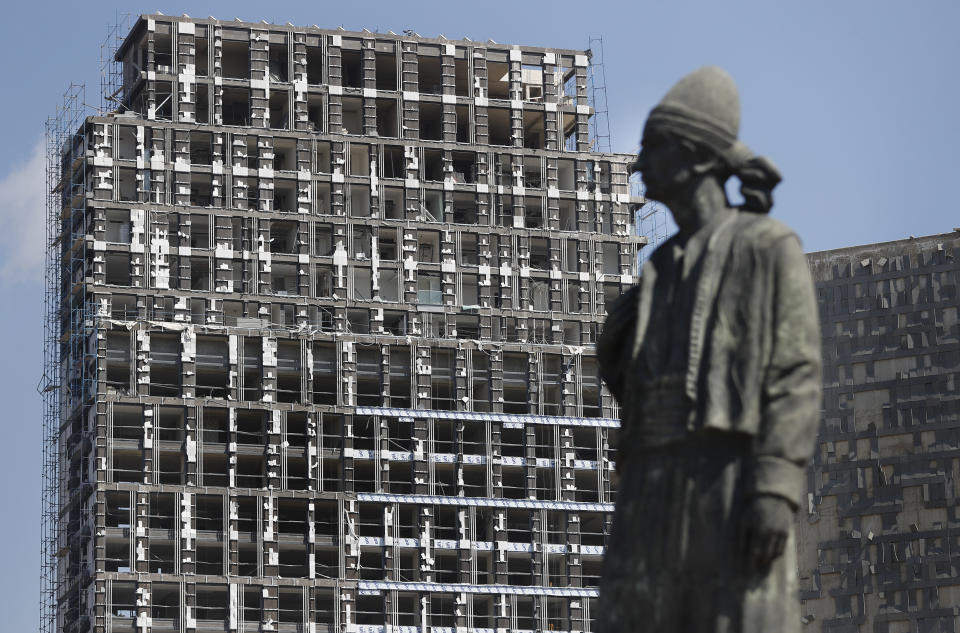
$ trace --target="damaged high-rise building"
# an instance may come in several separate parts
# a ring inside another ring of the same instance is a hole
[[[461,40],[150,15],[140,17],[115,53],[120,70],[104,70],[112,109],[74,120],[63,112],[50,129],[45,403],[44,632],[65,632],[591,630],[600,562],[612,508],[611,459],[619,412],[599,381],[593,345],[608,303],[635,281],[637,247],[628,177],[631,156],[591,152],[590,53]]]
[[[944,234],[808,254],[818,294],[823,338],[824,376],[823,421],[813,461],[808,471],[808,504],[800,511],[799,544],[800,587],[806,630],[828,633],[956,633],[960,628],[960,401],[957,390],[960,371],[960,232]]]

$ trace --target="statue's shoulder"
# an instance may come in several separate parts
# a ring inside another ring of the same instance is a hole
[[[746,248],[756,250],[775,249],[780,241],[786,238],[800,239],[792,229],[782,222],[765,214],[742,211],[738,211],[734,231],[736,236],[734,240],[734,248]]]
[[[679,238],[676,233],[670,237],[656,247],[649,257],[649,264],[656,268],[662,267],[664,263],[673,258],[673,249]]]

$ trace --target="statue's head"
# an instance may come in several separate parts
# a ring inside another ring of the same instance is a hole
[[[647,197],[668,204],[683,199],[702,177],[714,177],[723,186],[732,174],[738,176],[745,200],[743,209],[766,213],[772,205],[772,190],[780,180],[780,174],[769,160],[754,155],[738,138],[740,119],[740,103],[736,85],[728,73],[717,67],[707,66],[694,71],[680,80],[650,112],[643,131],[642,148],[634,168],[642,173]]]

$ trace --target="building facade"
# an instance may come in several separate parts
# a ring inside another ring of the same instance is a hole
[[[635,281],[637,248],[626,156],[590,152],[589,52],[335,30],[151,15],[140,18],[117,51],[116,111],[90,117],[54,145],[50,333],[47,347],[59,379],[51,385],[56,463],[53,600],[42,630],[64,632],[531,630],[589,631],[612,500],[610,450],[616,439],[616,405],[601,385],[592,346],[609,302]]]
[[[957,380],[960,370],[960,295],[960,231],[947,234],[812,253],[808,258],[817,286],[823,334],[824,378],[824,414],[815,457],[808,473],[808,507],[800,513],[799,556],[804,619],[808,629],[833,633],[943,633],[960,631],[960,459],[960,403]]]

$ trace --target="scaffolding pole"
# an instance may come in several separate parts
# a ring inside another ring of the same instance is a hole
[[[55,113],[45,122],[45,144],[46,154],[45,177],[45,263],[43,351],[44,362],[43,373],[37,387],[42,399],[42,439],[41,562],[40,633],[53,633],[57,630],[58,598],[58,562],[61,551],[60,543],[59,438],[63,394],[60,376],[61,295],[63,275],[61,263],[63,240],[61,211],[69,188],[63,180],[64,149],[79,125],[84,108],[85,86],[71,83]]]
[[[589,43],[588,92],[590,103],[594,113],[590,120],[590,151],[610,153],[612,149],[612,141],[609,124],[609,111],[607,99],[604,64],[603,41],[602,37],[589,37]]]

